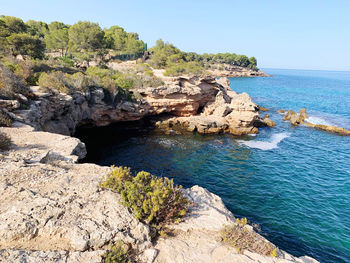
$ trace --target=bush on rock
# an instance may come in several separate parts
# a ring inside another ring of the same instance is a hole
[[[9,149],[11,145],[11,140],[9,136],[4,133],[0,132],[0,149],[1,151],[5,151]]]
[[[238,253],[243,253],[245,249],[251,252],[273,257],[277,257],[278,253],[277,254],[278,248],[269,242],[261,236],[259,235],[247,226],[247,218],[242,218],[241,220],[237,219],[237,224],[226,226],[224,228],[221,232],[221,236],[223,240],[223,242],[227,244],[236,248]]]
[[[100,185],[102,188],[111,189],[121,194],[122,199],[125,206],[131,209],[135,217],[140,220],[155,225],[164,225],[173,222],[178,222],[186,213],[190,203],[188,199],[183,194],[181,186],[174,185],[173,180],[166,178],[159,178],[147,172],[141,171],[135,177],[131,175],[130,169],[125,167],[113,168],[112,172],[106,177],[103,180]]]
[[[120,241],[111,247],[111,249],[106,252],[103,256],[103,263],[127,263],[131,262],[129,259],[129,253],[128,249],[124,243]]]
[[[4,127],[11,127],[13,122],[12,118],[3,110],[0,107],[0,128],[1,126]]]

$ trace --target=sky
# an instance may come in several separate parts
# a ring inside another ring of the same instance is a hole
[[[73,24],[79,20],[97,22],[102,28],[118,25],[123,27],[127,32],[137,32],[142,39],[151,47],[160,38],[171,43],[185,51],[193,51],[199,53],[209,53],[228,52],[257,57],[259,68],[315,69],[328,70],[345,70],[350,71],[350,0],[218,0],[214,1],[200,0],[123,0],[69,0],[0,0],[0,14],[19,17],[26,21],[30,19],[39,20],[47,22],[58,21]]]

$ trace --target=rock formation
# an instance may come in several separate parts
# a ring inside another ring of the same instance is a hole
[[[162,121],[157,122],[157,126],[165,129],[172,128],[178,128],[190,131],[196,131],[203,134],[214,133],[230,133],[236,135],[249,134],[258,132],[257,128],[263,123],[259,115],[258,106],[251,99],[247,93],[238,94],[230,89],[227,82],[227,79],[223,79],[219,82],[214,82],[209,78],[210,83],[206,80],[200,84],[196,85],[203,91],[199,91],[203,94],[208,94],[208,91],[212,91],[210,95],[201,100],[204,102],[195,104],[197,115],[184,115],[184,117],[172,117]],[[172,96],[180,96],[177,94],[172,94]],[[214,84],[216,89],[211,88]],[[184,87],[187,85],[179,85]]]
[[[273,127],[277,124],[268,117],[270,116],[266,114],[263,119],[263,122],[269,127]]]
[[[265,77],[270,76],[259,69],[259,70],[248,69],[248,68],[238,66],[227,64],[218,64],[216,65],[215,65],[207,71],[212,75],[218,77]]]
[[[328,125],[314,124],[307,122],[306,121],[305,125],[310,127],[329,132],[334,133],[341,135],[350,136],[350,131],[344,128]]]
[[[287,110],[289,111],[284,115],[283,120],[289,120],[292,126],[297,126],[300,124],[304,124],[304,122],[308,117],[307,113],[305,108],[302,108],[298,114],[291,110]]]
[[[139,120],[147,116],[166,114],[170,117],[167,121],[169,125],[180,124],[188,130],[204,133],[212,133],[227,132],[237,135],[257,133],[257,128],[262,122],[259,116],[258,107],[246,93],[238,94],[230,89],[228,79],[224,78],[218,81],[212,77],[178,77],[164,79],[165,84],[155,88],[140,88],[132,91],[140,99],[128,100],[117,91],[113,94],[100,88],[91,89],[86,93],[76,93],[71,95],[56,93],[41,93],[39,87],[32,87],[32,91],[39,98],[30,105],[30,109],[15,111],[18,121],[23,121],[31,124],[38,130],[53,132],[68,135],[74,134],[76,127],[80,125],[88,124],[96,126],[105,126],[115,122]],[[164,128],[167,122],[162,123]]]
[[[289,120],[292,125],[297,126],[300,124],[303,124],[309,127],[316,128],[316,129],[325,131],[333,133],[340,135],[350,136],[350,131],[349,131],[344,128],[334,126],[330,125],[314,124],[307,121],[308,115],[305,108],[302,108],[299,113],[299,115],[294,112],[294,111],[290,110],[284,115],[283,120]]]
[[[44,263],[49,262],[65,263],[86,262],[101,262],[103,255],[111,242],[120,240],[131,245],[137,254],[135,261],[142,263],[163,262],[189,263],[202,262],[237,262],[314,263],[318,261],[307,257],[294,257],[280,250],[277,259],[246,251],[239,255],[235,249],[220,242],[220,231],[224,224],[235,224],[235,218],[226,208],[219,197],[198,186],[185,190],[186,195],[196,204],[181,223],[169,227],[174,231],[171,237],[161,238],[153,244],[151,242],[152,236],[148,226],[136,220],[128,210],[120,204],[120,195],[108,190],[101,190],[98,185],[102,177],[109,172],[111,168],[90,164],[76,164],[75,162],[86,154],[85,145],[75,138],[51,133],[35,131],[29,126],[17,123],[13,128],[0,128],[0,132],[4,132],[11,137],[13,144],[11,149],[0,157],[0,261],[9,263],[26,262]]]

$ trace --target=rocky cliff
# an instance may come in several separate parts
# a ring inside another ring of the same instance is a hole
[[[212,77],[178,77],[164,79],[164,85],[157,87],[140,88],[133,90],[133,98],[127,98],[119,91],[112,93],[100,88],[94,88],[85,93],[78,92],[70,95],[58,93],[41,93],[39,87],[32,87],[32,91],[37,97],[28,110],[14,111],[16,119],[29,124],[40,130],[68,135],[74,134],[76,126],[87,124],[95,126],[105,126],[115,122],[139,120],[147,116],[157,116],[167,114],[167,119],[162,121],[160,126],[170,128],[178,124],[191,131],[196,131],[200,133],[231,133],[237,135],[257,133],[257,127],[263,123],[259,115],[258,107],[246,93],[238,94],[230,89],[228,79],[224,78],[217,80]]]
[[[276,258],[261,255],[247,251],[240,253],[234,248],[220,242],[220,231],[225,224],[236,224],[234,216],[227,210],[219,197],[198,186],[185,190],[186,195],[196,204],[182,222],[168,227],[174,230],[172,236],[153,240],[149,226],[137,221],[128,210],[120,204],[120,195],[112,191],[99,189],[99,183],[103,175],[109,172],[111,168],[90,164],[76,164],[75,162],[86,154],[84,144],[75,138],[46,132],[34,131],[33,127],[16,122],[13,128],[0,128],[0,132],[4,132],[11,137],[12,143],[10,151],[1,153],[0,162],[0,262],[63,262],[101,262],[103,255],[111,242],[120,240],[132,246],[137,255],[136,262],[233,262],[268,262],[289,263],[293,262],[310,263],[318,262],[308,257],[295,258],[280,249]],[[263,242],[269,242],[262,237]],[[254,230],[247,228],[248,232]]]

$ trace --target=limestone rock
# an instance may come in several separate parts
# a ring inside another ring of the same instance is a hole
[[[263,122],[269,127],[273,127],[277,124],[268,117],[270,116],[266,114],[263,119]]]
[[[307,119],[308,117],[308,113],[307,115],[306,110],[307,109],[303,108],[299,111],[301,112],[298,114],[291,110],[287,110],[289,111],[284,115],[283,120],[289,120],[291,124],[291,125],[296,126],[300,125],[298,124],[303,124],[306,118]]]
[[[341,135],[350,136],[350,131],[340,127],[332,126],[328,125],[314,124],[307,122],[306,121],[305,125],[310,127],[329,132]]]
[[[246,93],[238,94],[230,89],[228,78],[221,78],[217,80],[213,77],[184,76],[180,77],[163,77],[165,84],[158,87],[143,87],[133,90],[142,99],[129,101],[118,92],[112,93],[100,88],[92,88],[85,93],[78,92],[71,95],[55,93],[42,93],[38,87],[31,87],[33,93],[39,98],[30,104],[30,110],[19,110],[15,111],[18,120],[34,126],[36,130],[40,130],[69,135],[74,134],[77,126],[87,124],[95,126],[105,126],[115,122],[139,120],[147,116],[158,116],[162,114],[166,114],[177,117],[197,117],[189,120],[191,129],[204,133],[233,132],[238,135],[257,132],[256,123],[261,122],[257,106]],[[226,121],[212,122],[213,117],[226,118]],[[199,118],[196,116],[209,116]],[[200,121],[195,125],[195,120]],[[211,122],[213,126],[209,127]]]
[[[305,120],[309,117],[307,113],[306,114],[306,109],[304,108],[302,108],[299,113],[299,121],[301,124],[304,123]]]

